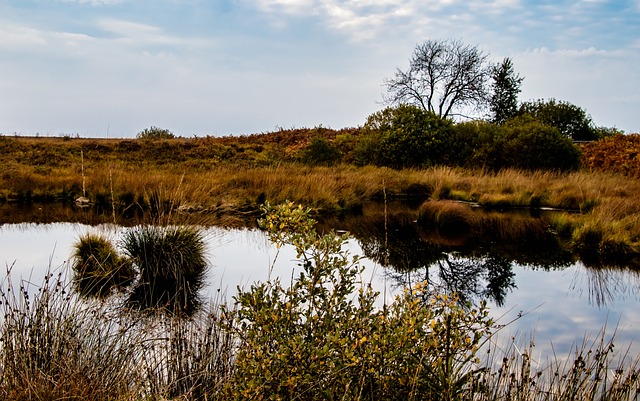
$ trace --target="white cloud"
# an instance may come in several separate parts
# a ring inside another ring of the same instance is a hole
[[[11,49],[22,49],[34,46],[39,46],[46,45],[46,41],[40,31],[33,28],[12,24],[5,21],[0,28],[0,48]]]
[[[620,55],[623,53],[620,51],[615,51],[599,50],[594,47],[590,47],[585,49],[561,49],[552,51],[545,47],[540,48],[532,49],[531,53],[540,55],[544,56],[555,57],[582,58],[598,56],[613,56]]]
[[[123,3],[126,0],[57,0],[63,3],[70,3],[87,4],[93,6],[114,5]]]
[[[494,18],[514,9],[522,8],[520,0],[465,1],[461,0],[260,0],[252,2],[248,1],[273,19],[272,26],[282,28],[287,26],[286,17],[303,18],[319,18],[329,30],[339,32],[356,42],[366,41],[374,38],[378,40],[402,36],[407,37],[422,35],[427,31],[432,36],[442,36],[460,37],[463,32],[470,32],[470,36],[475,34],[485,18],[489,17]],[[452,18],[459,20],[457,25],[448,24]],[[424,21],[430,21],[429,25],[424,25]]]

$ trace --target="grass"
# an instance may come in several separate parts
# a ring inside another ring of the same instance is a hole
[[[38,289],[24,283],[15,289],[11,283],[12,278],[9,273],[0,290],[2,318],[0,325],[2,347],[0,351],[0,398],[7,400],[117,400],[170,399],[179,396],[188,399],[215,399],[231,372],[234,346],[231,335],[223,330],[224,324],[216,304],[212,302],[211,310],[199,314],[197,319],[185,320],[155,314],[153,318],[129,313],[124,309],[114,309],[112,303],[84,301],[69,288],[63,275],[48,275],[46,280]]]
[[[87,234],[79,238],[74,248],[72,269],[74,273],[73,279],[74,289],[84,296],[100,298],[106,298],[115,290],[122,289],[132,283],[135,274],[131,262],[118,254],[110,240],[96,234]]]
[[[592,248],[607,258],[631,259],[640,253],[640,197],[640,178],[593,169],[566,173],[505,169],[500,171],[476,170],[447,167],[395,170],[370,166],[358,167],[347,163],[329,167],[311,166],[300,163],[297,156],[314,137],[321,134],[330,140],[359,135],[357,130],[300,129],[243,137],[176,139],[153,141],[41,138],[2,138],[0,160],[6,168],[0,176],[0,202],[22,203],[60,201],[69,203],[82,194],[83,183],[94,211],[107,216],[115,213],[119,222],[161,222],[165,224],[197,223],[241,226],[254,224],[260,205],[267,201],[276,204],[289,200],[305,204],[323,216],[359,213],[367,202],[407,198],[419,204],[427,200],[456,200],[475,203],[488,210],[505,211],[521,208],[531,209],[552,208],[561,210],[562,216],[550,220],[550,229],[571,239],[575,249]],[[600,232],[598,244],[582,242],[594,237],[587,232]]]
[[[125,232],[122,244],[126,257],[138,268],[139,277],[128,299],[128,304],[136,309],[147,310],[165,310],[173,314],[191,316],[198,310],[202,303],[200,291],[204,285],[208,266],[205,253],[205,244],[202,235],[198,229],[185,226],[139,226],[131,228]]]

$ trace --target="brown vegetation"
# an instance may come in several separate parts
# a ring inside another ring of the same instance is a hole
[[[321,128],[284,130],[273,133],[236,137],[155,140],[36,138],[0,137],[0,163],[5,166],[0,177],[0,202],[24,203],[59,200],[70,203],[84,194],[90,200],[93,210],[121,223],[133,218],[160,221],[178,218],[203,224],[244,224],[248,221],[254,222],[260,205],[266,201],[276,204],[289,200],[305,204],[322,214],[360,212],[365,202],[395,199],[411,199],[418,204],[426,200],[457,200],[475,203],[488,210],[506,210],[516,208],[556,208],[566,211],[549,222],[551,228],[575,242],[577,249],[609,253],[638,254],[640,244],[640,203],[636,196],[640,191],[640,178],[600,170],[570,172],[466,169],[447,167],[395,170],[387,168],[343,163],[331,167],[306,165],[299,160],[300,153],[314,138],[323,137],[347,155],[359,133],[358,129],[333,130]],[[585,150],[585,161],[592,154]],[[599,141],[606,145],[611,139]]]
[[[640,152],[640,134],[631,134],[629,135],[615,135],[598,141],[592,142],[582,145],[583,159],[583,165],[590,170],[620,173],[633,177],[640,177],[640,158],[637,157]]]

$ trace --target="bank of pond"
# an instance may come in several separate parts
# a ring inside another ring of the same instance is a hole
[[[638,349],[633,342],[637,330],[640,277],[635,259],[627,255],[618,261],[578,247],[551,226],[555,211],[523,209],[517,212],[483,211],[468,203],[434,201],[420,205],[385,202],[365,204],[360,214],[334,215],[313,221],[311,210],[289,203],[265,208],[245,225],[234,219],[228,226],[170,224],[152,225],[133,219],[118,225],[106,223],[113,216],[77,208],[49,210],[47,204],[31,210],[31,221],[65,216],[76,223],[13,223],[0,226],[0,246],[8,272],[2,286],[2,356],[0,391],[4,399],[269,399],[550,399],[636,399],[639,384]]]

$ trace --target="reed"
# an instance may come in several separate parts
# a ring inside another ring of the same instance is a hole
[[[487,369],[475,384],[480,390],[476,395],[478,400],[573,400],[635,400],[640,393],[640,359],[624,350],[616,351],[614,344],[615,335],[607,336],[604,331],[594,339],[585,337],[581,343],[576,344],[569,355],[552,355],[536,357],[534,340],[528,344],[519,346],[512,342],[506,351],[499,352],[487,359]],[[489,355],[496,350],[489,349]]]
[[[136,374],[133,368],[136,357],[137,337],[115,320],[106,318],[105,308],[99,304],[85,304],[80,302],[67,287],[62,276],[47,275],[44,282],[37,290],[22,281],[17,289],[12,283],[13,278],[9,272],[0,293],[3,318],[0,325],[2,344],[0,351],[0,398],[8,400],[53,400],[73,398],[81,400],[104,399],[128,399]]]

